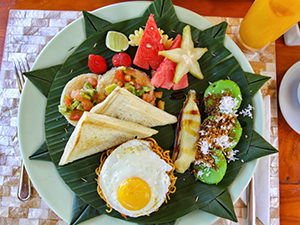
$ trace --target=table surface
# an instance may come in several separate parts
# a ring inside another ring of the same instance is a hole
[[[280,220],[281,224],[300,224],[300,151],[296,152],[300,147],[300,136],[290,128],[284,119],[278,108],[278,126],[279,142],[280,190]],[[0,7],[0,59],[2,58],[8,15],[10,9],[32,9],[55,10],[91,10],[111,4],[121,2],[120,0],[96,0],[80,1],[66,0],[62,1],[52,0],[43,1],[35,0],[1,0]],[[173,0],[174,4],[191,10],[201,15],[208,16],[243,17],[253,2],[252,0],[187,0],[183,1],[177,0]],[[300,60],[300,47],[293,47],[285,46],[282,37],[276,41],[276,64],[277,82],[278,88],[286,70],[295,63]]]

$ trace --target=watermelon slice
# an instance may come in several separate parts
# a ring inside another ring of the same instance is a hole
[[[156,70],[165,57],[158,55],[158,52],[164,50],[164,46],[159,32],[156,24],[154,18],[153,14],[150,14],[150,15],[146,24],[145,30],[142,37],[138,48],[134,59],[133,64],[137,66],[148,70],[150,66],[153,70]]]
[[[188,85],[188,78],[187,74],[185,74],[178,83],[179,84],[173,84],[173,90],[178,90],[183,89],[187,87],[188,87],[189,83]],[[174,75],[173,75],[172,80],[173,82],[173,79]],[[175,75],[175,72],[174,73]]]
[[[173,80],[176,68],[177,63],[174,62],[167,58],[164,58],[163,62],[160,64],[157,70],[154,74],[151,80],[151,84],[156,87],[161,87],[169,90],[169,89],[173,88],[173,90],[177,90],[185,88],[188,86],[188,78],[186,73],[176,86],[173,82]],[[181,35],[178,34],[174,41],[173,42],[171,47],[169,48],[172,49],[179,48],[181,45]]]

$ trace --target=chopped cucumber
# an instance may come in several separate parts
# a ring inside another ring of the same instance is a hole
[[[90,83],[88,82],[87,81],[84,85],[84,89],[94,89]]]
[[[84,109],[82,105],[80,104],[75,108],[82,111],[84,111]]]
[[[59,112],[64,115],[68,113],[68,108],[64,105],[59,105],[58,108],[59,108]]]
[[[71,110],[74,110],[80,103],[81,102],[77,100],[73,100],[75,101],[69,106]]]
[[[124,86],[125,87],[133,85],[132,84],[128,82],[129,83],[125,83]]]
[[[87,89],[85,92],[86,94],[92,97],[98,92],[94,89]]]
[[[147,86],[143,86],[143,91],[146,92],[150,92],[152,89],[152,87]]]
[[[91,100],[91,96],[90,96],[86,93],[85,92],[82,92],[81,91],[80,96],[89,100]]]
[[[144,94],[144,90],[142,90],[138,89],[137,91],[136,89],[136,95],[140,97],[141,96]]]
[[[135,87],[133,86],[131,86],[127,89],[133,94],[135,94]]]
[[[105,90],[109,95],[117,86],[117,84],[112,84],[108,86],[105,88]]]
[[[218,150],[214,150],[213,154],[212,152],[212,157],[214,158],[215,162],[215,168],[210,167],[206,167],[204,164],[196,165],[194,166],[195,174],[196,179],[208,184],[216,184],[220,182],[223,178],[226,172],[227,168],[227,163],[225,157],[222,152]]]
[[[118,66],[116,70],[119,70],[126,71],[127,67],[123,66],[119,66],[119,68]]]

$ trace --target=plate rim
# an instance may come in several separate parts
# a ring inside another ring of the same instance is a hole
[[[83,21],[83,16],[81,16],[65,27],[58,33],[52,39],[44,48],[38,56],[32,68],[33,69],[38,69],[37,63],[46,50],[47,51],[48,46],[54,42],[56,38],[75,23],[79,23]],[[91,12],[94,14],[100,12],[109,8],[127,6],[125,5],[131,4],[135,5],[136,4],[145,4],[148,6],[152,2],[144,1],[137,1],[135,2],[125,2],[113,4],[99,8]],[[250,64],[241,51],[230,38],[226,37],[224,43],[227,48],[226,44],[233,45],[237,49],[239,55],[238,60],[242,60],[248,67],[245,71],[253,72],[252,68]],[[214,25],[202,16],[189,10],[182,7],[176,6],[174,4],[175,8],[177,14],[178,10],[187,13],[200,17],[212,25]],[[261,93],[259,92],[253,99],[253,103],[255,97],[260,106],[260,111],[263,112],[264,110]],[[248,184],[255,170],[258,160],[254,160],[254,161],[246,164],[252,166],[251,177],[250,175],[246,182]],[[64,220],[67,220],[65,216],[62,216],[62,213],[58,211],[52,204],[46,201],[50,208]],[[23,94],[21,95],[19,107],[19,112],[22,111],[22,107],[24,107],[24,102],[25,100]],[[21,117],[18,112],[18,132],[21,125]],[[22,158],[24,159],[24,155],[22,149],[22,141],[20,137],[20,147]],[[243,191],[241,191],[238,195],[233,197],[233,201],[235,201]],[[24,160],[25,168],[28,168],[28,160]],[[265,127],[261,126],[259,133],[263,133]],[[43,198],[44,194],[39,190],[39,195]],[[27,80],[25,85],[24,90],[29,86]],[[34,185],[38,187],[37,182],[33,181]],[[260,114],[263,120],[264,113]],[[31,175],[31,171],[29,169],[29,176]],[[243,189],[245,189],[247,185],[245,185]],[[213,216],[217,219],[219,217]],[[259,118],[256,115],[255,118]],[[39,188],[35,188],[38,190]]]

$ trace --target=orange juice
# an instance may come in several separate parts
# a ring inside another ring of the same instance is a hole
[[[251,7],[247,13],[240,26],[239,33],[241,41],[247,46],[253,49],[257,50],[262,48],[270,43],[274,41],[300,20],[300,0],[256,0]]]

